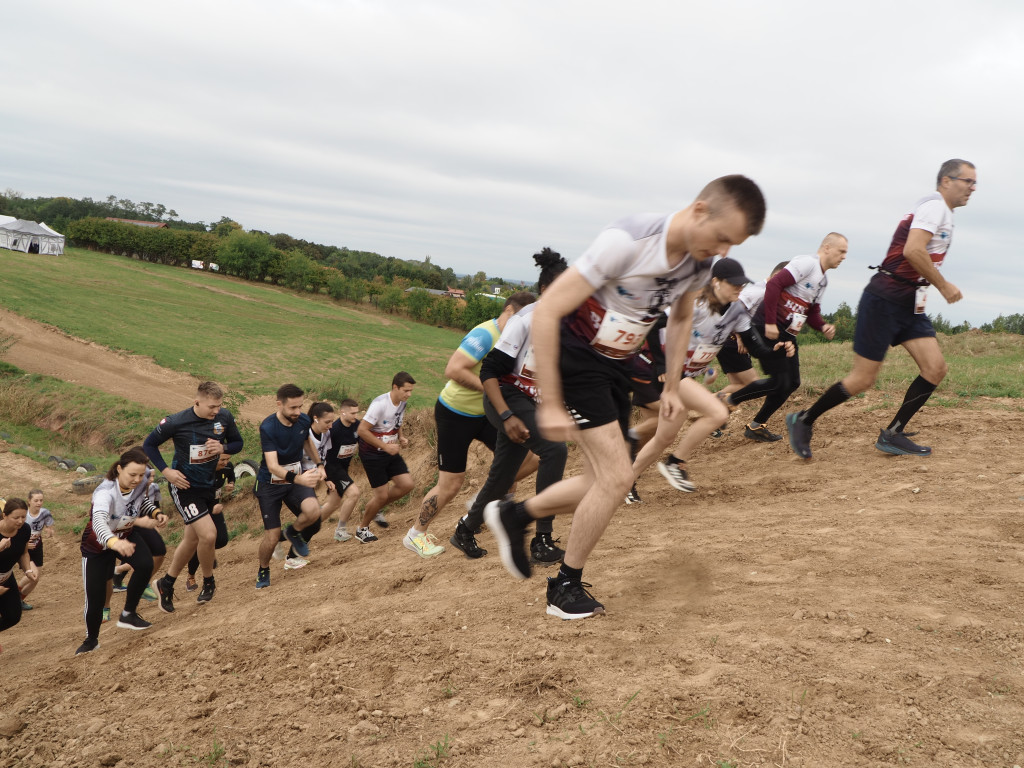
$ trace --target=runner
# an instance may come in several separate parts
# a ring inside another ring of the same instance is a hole
[[[673,416],[661,415],[660,401],[653,398],[662,394],[661,388],[634,389],[634,396],[647,394],[646,410],[658,414],[655,435],[638,453],[634,461],[634,474],[638,477],[675,438],[693,410],[701,415],[688,429],[673,452],[663,461],[658,462],[658,470],[675,489],[686,492],[697,490],[684,467],[692,451],[728,418],[728,409],[700,383],[725,341],[732,335],[736,335],[750,348],[766,356],[791,354],[793,350],[782,343],[775,344],[777,351],[766,345],[751,327],[751,320],[744,307],[737,300],[743,286],[750,282],[738,261],[730,258],[721,258],[712,265],[710,282],[704,286],[694,302],[690,338],[683,367],[683,377],[677,385],[679,398],[684,407]],[[661,346],[657,338],[648,336],[650,346]]]
[[[537,428],[535,415],[538,392],[532,369],[532,346],[530,332],[535,304],[531,303],[509,319],[494,347],[483,360],[480,375],[485,397],[483,403],[485,415],[497,434],[493,460],[486,481],[476,495],[467,514],[458,523],[450,542],[472,560],[487,554],[476,542],[475,535],[481,530],[485,505],[507,493],[521,471],[524,461],[531,452],[539,458],[536,485],[537,494],[562,479],[567,456],[565,443],[546,440]],[[536,533],[530,544],[530,555],[534,562],[545,564],[558,562],[564,554],[552,538],[553,515],[537,520]],[[548,247],[532,257],[541,269],[537,287],[541,295],[560,273],[569,268],[563,257]]]
[[[604,606],[591,595],[581,577],[586,560],[635,478],[625,438],[630,414],[630,363],[659,312],[671,305],[666,342],[667,356],[666,381],[680,381],[687,350],[694,300],[709,277],[712,260],[762,230],[765,206],[763,196],[755,183],[742,176],[726,176],[709,183],[689,207],[668,215],[638,215],[621,221],[604,231],[582,257],[553,283],[534,312],[532,333],[538,382],[544,397],[537,410],[537,425],[547,440],[576,440],[584,453],[584,474],[559,482],[525,503],[492,502],[485,508],[485,519],[498,540],[503,562],[514,576],[525,578],[532,574],[524,543],[525,530],[534,518],[576,510],[559,576],[548,580],[547,613],[566,619],[585,618],[604,611]],[[662,393],[662,415],[667,420],[676,418],[682,406],[675,386]]]
[[[375,398],[358,425],[359,455],[372,490],[372,496],[365,507],[361,523],[356,532],[356,538],[363,543],[376,541],[377,537],[369,530],[369,522],[374,519],[386,505],[403,497],[412,491],[414,484],[400,451],[409,444],[401,431],[407,403],[416,382],[409,373],[400,370],[393,378],[391,390]]]
[[[434,414],[437,434],[438,482],[424,497],[418,519],[403,540],[404,547],[425,558],[444,553],[444,547],[436,544],[436,537],[427,534],[429,523],[461,489],[464,482],[469,449],[472,442],[477,439],[493,452],[497,435],[496,429],[484,415],[484,399],[480,371],[483,359],[491,351],[510,318],[523,307],[533,303],[537,298],[530,292],[517,292],[507,299],[499,316],[479,324],[468,332],[446,365],[445,376],[448,380],[435,403]]]
[[[321,510],[321,521],[327,521],[335,510],[340,508],[339,519],[334,535],[336,541],[343,542],[353,538],[347,529],[347,524],[361,494],[361,488],[353,482],[349,474],[349,466],[358,446],[359,406],[357,401],[347,398],[339,404],[336,418],[330,428],[330,444],[325,463],[328,491],[328,496]]]
[[[219,459],[215,477],[215,498],[216,502],[211,512],[211,516],[216,527],[215,551],[226,546],[229,540],[229,534],[223,513],[225,500],[233,493],[235,481],[234,466],[227,454],[222,454]],[[197,551],[189,560],[187,568],[186,591],[193,591],[199,588],[195,577],[200,565]],[[159,507],[159,491],[157,491],[155,504]],[[212,568],[217,569],[217,560],[215,555]],[[155,482],[150,488],[156,487]]]
[[[12,498],[5,501],[0,512],[0,633],[19,623],[23,612],[21,595],[14,573],[15,566],[20,566],[29,581],[38,581],[38,572],[28,553],[27,546],[31,536],[31,530],[25,521],[28,511],[28,504],[21,499]]]
[[[767,422],[801,384],[797,338],[805,323],[821,333],[830,341],[835,337],[835,326],[824,322],[820,310],[820,303],[828,284],[827,271],[836,268],[845,260],[848,249],[847,237],[833,231],[826,235],[815,255],[799,256],[790,261],[787,266],[768,281],[762,306],[755,315],[755,323],[766,340],[792,342],[795,349],[793,356],[757,356],[767,378],[757,380],[735,392],[725,395],[723,399],[730,408],[746,401],[763,397],[764,402],[752,421],[745,428],[744,437],[761,442],[781,441],[782,436],[768,430]]]
[[[215,477],[220,456],[237,454],[243,448],[243,440],[231,413],[222,407],[224,393],[220,386],[210,380],[199,384],[194,403],[191,407],[163,419],[144,441],[143,447],[153,464],[165,477],[172,500],[185,525],[184,535],[163,578],[154,580],[152,587],[159,597],[159,609],[169,613],[174,611],[173,598],[175,580],[197,550],[204,579],[197,602],[202,604],[212,600],[215,590],[213,563],[217,529],[211,515],[215,503]],[[174,454],[170,467],[164,460],[158,447],[168,440],[173,440]]]
[[[904,431],[907,424],[945,377],[948,369],[925,309],[928,285],[935,285],[948,304],[962,299],[961,291],[939,273],[953,234],[953,209],[966,205],[977,184],[975,165],[964,160],[952,159],[943,163],[938,173],[937,190],[921,199],[897,227],[886,256],[864,290],[858,307],[854,343],[854,363],[852,371],[829,389],[806,411],[787,414],[786,422],[791,448],[800,456],[808,460],[812,456],[810,446],[814,422],[824,413],[873,385],[890,346],[902,345],[918,365],[920,374],[910,385],[900,408],[888,426],[881,431],[874,447],[890,454],[928,456],[932,448],[914,443]]]
[[[153,571],[153,558],[141,529],[163,527],[168,519],[154,507],[141,485],[148,467],[148,454],[140,447],[132,447],[112,464],[104,479],[93,493],[89,521],[81,537],[82,571],[85,595],[85,617],[87,636],[75,655],[95,650],[98,646],[98,638],[107,586],[113,576],[116,558],[120,557],[132,566],[133,574],[128,583],[124,607],[117,622],[119,629],[146,630],[152,625],[137,614],[138,603]]]
[[[44,570],[43,531],[52,542],[54,535],[54,520],[50,511],[42,506],[43,502],[43,491],[39,489],[32,489],[28,495],[28,508],[26,522],[31,530],[31,535],[28,545],[29,558],[36,567],[38,577],[35,581],[24,578],[18,581],[21,594],[22,611],[32,610],[33,606],[27,603],[24,598],[37,587]]]
[[[262,589],[270,586],[270,560],[282,534],[280,516],[282,504],[286,505],[297,518],[283,533],[298,557],[305,558],[309,553],[308,544],[303,535],[306,529],[320,522],[320,508],[314,489],[324,477],[323,463],[309,435],[312,419],[301,411],[305,392],[295,384],[285,384],[277,390],[277,411],[263,420],[260,427],[261,448],[263,452],[255,489],[265,530],[258,552],[259,566],[255,588]],[[301,467],[303,452],[315,465],[304,472]]]
[[[153,557],[153,575],[160,571],[166,555],[166,545],[159,531],[153,528],[140,528],[139,532],[145,540]],[[124,578],[132,568],[126,561],[115,566],[113,580],[108,586],[103,618],[104,623],[109,620],[110,610],[110,601],[113,592],[124,592],[127,588],[124,584]],[[152,468],[147,467],[144,479],[142,483],[144,493],[155,508],[159,510],[161,497],[158,484],[154,480],[155,474]],[[152,585],[148,584],[142,593],[142,599],[149,601],[155,601],[159,598]]]

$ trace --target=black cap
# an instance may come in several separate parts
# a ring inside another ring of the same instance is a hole
[[[712,277],[720,279],[737,286],[743,286],[752,282],[744,273],[742,265],[734,259],[726,257],[720,259],[714,263],[711,272]]]

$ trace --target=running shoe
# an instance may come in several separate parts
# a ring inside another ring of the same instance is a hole
[[[158,605],[161,611],[168,613],[173,613],[175,609],[173,603],[174,591],[172,586],[168,586],[164,578],[157,578],[150,584],[159,597]]]
[[[78,655],[93,651],[99,648],[100,646],[98,639],[87,638],[78,648],[74,655]]]
[[[377,541],[378,537],[373,534],[368,527],[357,527],[355,536],[360,542],[365,543]]]
[[[403,544],[406,548],[424,558],[429,558],[442,554],[445,550],[443,546],[438,545],[436,537],[430,533],[425,532],[412,537],[407,533],[403,540]]]
[[[21,608],[23,612],[25,611],[29,611],[33,610],[33,606],[22,599],[21,602]]]
[[[589,584],[567,578],[548,578],[547,593],[547,604],[546,613],[564,620],[582,619],[605,613],[604,606],[588,592]]]
[[[270,585],[270,567],[264,568],[260,567],[258,571],[258,575],[256,583],[256,589],[268,588]]]
[[[730,413],[736,409],[739,406],[733,402],[731,397],[731,393],[727,393],[720,391],[715,393],[715,397],[721,401],[728,409]]]
[[[799,456],[805,459],[812,458],[810,443],[813,432],[813,426],[803,421],[804,411],[788,413],[785,418],[790,448]]]
[[[502,561],[507,570],[517,579],[527,579],[533,574],[525,546],[526,527],[519,523],[515,511],[515,502],[507,501],[493,501],[486,505],[484,512],[485,522],[497,540]]]
[[[627,505],[632,504],[637,504],[642,503],[642,499],[639,495],[635,482],[631,489],[627,494],[625,498],[625,502]]]
[[[113,592],[125,592],[127,589],[126,585],[124,585],[124,573],[116,573],[113,578]]]
[[[273,559],[284,560],[286,557],[289,546],[287,541],[280,541],[275,547],[274,551],[272,554]]]
[[[890,454],[897,455],[931,456],[931,448],[919,445],[910,440],[906,433],[882,429],[875,445],[877,449]]]
[[[302,558],[308,557],[309,552],[308,544],[302,536],[301,532],[295,530],[292,524],[284,529],[284,534],[291,546],[295,554]]]
[[[212,600],[215,592],[216,586],[212,577],[208,580],[204,579],[203,586],[197,598],[197,603],[206,603]]]
[[[748,439],[760,442],[764,442],[768,443],[782,440],[782,436],[772,432],[768,429],[766,425],[762,424],[757,426],[749,425],[745,426],[744,436]]]
[[[551,533],[537,533],[532,540],[530,544],[530,554],[532,561],[544,565],[550,565],[561,561],[564,556],[564,550],[557,546],[557,540],[553,540]]]
[[[155,601],[159,598],[156,593],[149,584],[146,588],[142,593],[141,598],[150,601]]]
[[[198,589],[198,584],[196,578],[194,574],[189,574],[186,580],[186,590],[190,592]]]
[[[487,554],[487,550],[479,547],[474,534],[460,519],[454,533],[450,538],[451,544],[461,551],[470,559],[477,559],[482,557]]]
[[[151,623],[145,620],[135,612],[131,612],[126,615],[122,613],[119,618],[116,625],[119,628],[135,630],[145,630],[151,628]]]
[[[337,528],[334,534],[334,540],[340,542],[344,542],[349,540],[353,537],[347,530],[346,526],[342,525]]]
[[[104,607],[102,611],[102,616],[101,623],[108,623],[110,620],[110,608]]]
[[[372,523],[373,522],[382,528],[388,528],[390,524],[385,518],[383,512],[378,512],[373,519]]]
[[[285,570],[297,570],[302,568],[309,564],[309,560],[301,557],[290,557],[285,560],[284,567]]]
[[[723,428],[719,427],[712,431],[709,436],[715,439],[721,438],[725,435]]]
[[[657,465],[659,470],[673,488],[680,491],[687,492],[694,492],[697,488],[695,484],[689,480],[688,475],[681,462],[673,462],[659,461]]]

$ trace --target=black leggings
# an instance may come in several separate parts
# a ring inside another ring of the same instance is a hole
[[[223,513],[212,513],[211,518],[214,522],[216,529],[215,549],[221,549],[228,543],[229,537],[227,526],[224,517]],[[199,558],[197,550],[193,555],[188,564],[187,568],[190,576],[194,576],[199,568]]]
[[[746,401],[764,397],[764,401],[761,408],[755,416],[753,420],[764,425],[772,416],[800,386],[799,353],[797,349],[792,357],[778,356],[758,358],[761,365],[768,378],[759,379],[731,394],[730,398],[733,403],[738,404]],[[796,344],[795,338],[781,330],[778,341],[792,341]],[[774,347],[775,341],[765,340]]]
[[[20,622],[22,615],[22,602],[16,578],[12,575],[2,586],[8,590],[0,596],[0,632],[14,626]]]
[[[85,593],[85,619],[87,631],[87,639],[97,640],[102,620],[102,613],[106,597],[107,583],[113,578],[115,565],[118,558],[132,566],[133,572],[127,586],[124,608],[126,612],[135,612],[142,594],[148,584],[153,572],[153,557],[145,539],[138,530],[133,530],[126,540],[135,544],[135,552],[129,556],[121,556],[109,549],[102,552],[84,556],[82,560],[82,568]]]

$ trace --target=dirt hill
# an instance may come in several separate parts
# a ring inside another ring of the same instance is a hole
[[[607,616],[567,623],[544,615],[544,569],[529,582],[516,582],[503,571],[490,533],[480,535],[488,557],[472,562],[453,549],[431,562],[418,559],[399,543],[420,500],[390,514],[394,524],[375,544],[314,539],[310,566],[290,573],[275,562],[271,589],[255,591],[256,538],[240,538],[219,553],[216,599],[200,607],[179,581],[177,611],[169,616],[143,604],[153,629],[139,634],[104,624],[98,652],[72,656],[84,635],[80,555],[73,535],[46,543],[47,571],[21,624],[0,636],[0,768],[92,766],[677,766],[1011,766],[1024,764],[1024,524],[1023,414],[1009,403],[989,402],[974,410],[926,408],[914,422],[936,454],[930,459],[888,457],[872,448],[882,416],[871,395],[832,412],[819,423],[813,462],[799,461],[783,444],[753,444],[741,438],[742,410],[724,439],[709,442],[691,462],[698,493],[678,494],[652,470],[639,483],[643,504],[621,508],[587,566],[585,577],[608,610]],[[67,496],[68,478],[0,446],[0,492],[40,485],[50,498]],[[413,426],[412,469],[424,482],[432,476],[427,414],[419,414]],[[445,544],[471,487],[437,518],[433,529]],[[248,494],[228,507],[229,522],[259,520]],[[480,451],[469,469],[475,485],[482,477],[487,459]],[[555,533],[565,539],[569,520],[558,520]]]

